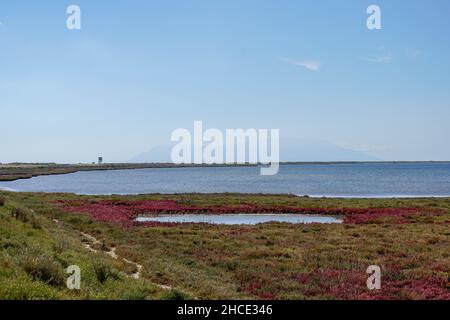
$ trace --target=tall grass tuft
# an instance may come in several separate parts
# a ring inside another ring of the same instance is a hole
[[[14,208],[11,210],[11,214],[14,219],[15,217],[15,219],[25,223],[30,221],[31,216],[30,213],[26,210],[22,208]]]
[[[161,298],[163,300],[191,300],[192,298],[187,294],[178,289],[170,289],[170,290],[163,294]]]
[[[35,281],[38,280],[53,286],[61,286],[64,282],[64,278],[63,267],[53,260],[48,257],[44,255],[36,256],[36,254],[29,253],[24,255],[22,262],[22,267],[26,273],[28,273]]]
[[[110,265],[106,264],[106,263],[102,261],[100,262],[95,262],[93,265],[94,270],[97,280],[102,284],[103,284],[109,279],[117,280],[119,277],[118,273],[111,268]]]
[[[34,213],[26,209],[18,207],[11,209],[11,216],[17,220],[21,221],[22,222],[27,223],[29,222],[34,229],[40,229],[42,226],[38,219],[37,218]]]

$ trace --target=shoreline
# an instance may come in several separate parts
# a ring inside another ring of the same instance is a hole
[[[276,194],[270,193],[256,193],[234,192],[218,192],[220,193],[212,192],[197,192],[175,193],[137,193],[133,194],[119,193],[90,194],[86,193],[58,192],[27,191],[22,191],[6,187],[0,186],[0,192],[39,194],[53,195],[58,194],[64,194],[78,196],[106,197],[115,196],[123,197],[146,196],[164,195],[165,196],[171,195],[180,196],[198,194],[196,195],[213,196],[237,195],[244,196],[260,196],[264,197],[279,196],[292,196],[292,197],[318,200],[323,199],[349,200],[353,199],[358,200],[370,199],[391,200],[399,200],[406,199],[404,200],[425,199],[443,199],[450,198],[450,195],[385,195],[387,196],[379,195],[307,195],[283,193]]]
[[[251,164],[215,164],[211,165],[201,164],[184,164],[162,163],[119,163],[97,164],[25,164],[19,163],[21,164],[0,164],[0,181],[10,182],[24,179],[28,179],[39,176],[55,175],[68,174],[83,171],[97,171],[120,170],[152,169],[183,168],[216,167],[229,167],[256,166]]]
[[[185,164],[163,163],[116,163],[94,164],[67,164],[45,163],[0,163],[0,182],[3,181],[7,182],[33,178],[39,176],[67,174],[83,171],[129,170],[141,169],[174,168],[194,168],[229,167],[249,167],[258,166],[258,164],[251,164],[247,163],[239,164]],[[360,164],[413,164],[417,163],[428,164],[450,164],[450,161],[333,161],[327,162],[313,161],[311,162],[279,162],[280,166],[285,165],[337,165]]]
[[[403,195],[306,195],[306,197],[317,199],[325,198],[332,199],[421,199],[444,198],[450,198],[450,195],[408,195]],[[305,197],[305,195],[296,195],[299,197]]]

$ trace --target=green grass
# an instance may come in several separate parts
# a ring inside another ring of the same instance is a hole
[[[379,298],[414,299],[436,298],[430,292],[449,292],[450,248],[450,199],[317,199],[278,195],[209,194],[114,196],[79,196],[67,194],[9,193],[0,191],[0,200],[5,197],[7,202],[0,206],[0,298],[29,299],[183,299],[194,297],[204,299],[247,299],[262,298],[293,299],[327,299],[377,297],[365,287],[366,267],[375,264],[382,266],[382,291]],[[55,204],[55,200],[79,200],[92,201],[102,199],[125,199],[129,200],[172,199],[188,205],[230,205],[248,203],[263,205],[282,205],[304,207],[417,207],[424,210],[435,209],[445,210],[443,215],[412,217],[409,224],[393,224],[389,218],[376,223],[331,225],[296,225],[277,223],[252,226],[185,225],[124,228],[115,224],[95,221],[85,214],[65,213]],[[85,249],[79,235],[80,230],[93,235],[108,247],[114,246],[118,255],[143,265],[142,278],[138,280],[125,277],[123,273],[131,273],[130,266],[103,254],[92,253]],[[82,289],[78,292],[67,290],[61,282],[60,271],[72,264],[79,265],[82,271]],[[154,284],[172,286],[173,290],[163,290]]]
[[[46,214],[41,213],[47,210],[42,206],[32,206],[37,210],[34,215],[27,206],[27,202],[12,195],[0,195],[6,201],[0,208],[0,299],[146,299],[160,298],[165,293],[148,280],[135,280],[119,274],[123,268],[118,262],[105,256],[88,252],[83,246],[77,232],[70,228],[65,228],[54,223]],[[65,284],[68,276],[64,270],[70,265],[78,265],[81,269],[81,281],[82,285],[80,290],[68,290]],[[108,274],[99,276],[99,265]]]

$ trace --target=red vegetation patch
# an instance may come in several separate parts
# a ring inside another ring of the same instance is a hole
[[[101,202],[95,203],[84,203],[80,202],[75,204],[74,202],[67,204],[63,205],[62,209],[67,212],[74,213],[86,213],[88,214],[97,221],[112,222],[121,224],[125,226],[131,226],[133,218],[134,218],[133,214],[128,211],[126,207],[110,204],[112,205],[107,205]]]
[[[413,222],[412,217],[441,214],[438,210],[423,212],[416,208],[304,208],[285,206],[259,206],[251,204],[245,204],[228,206],[224,205],[216,206],[193,206],[180,204],[174,200],[144,200],[136,201],[122,200],[124,201],[114,200],[84,201],[80,200],[76,201],[61,201],[56,202],[61,205],[63,210],[67,212],[80,212],[88,214],[98,221],[107,221],[119,223],[125,226],[132,226],[135,218],[140,215],[161,214],[187,214],[191,213],[200,214],[222,214],[245,213],[286,213],[320,215],[340,216],[344,217],[344,223],[356,224],[371,223],[382,223],[384,218],[388,218],[390,223],[409,223]],[[170,226],[176,224],[163,224],[162,223],[138,223],[142,226],[166,225]]]
[[[256,282],[252,282],[245,286],[243,288],[244,291],[265,300],[274,300],[276,297],[274,293],[268,291],[264,291],[263,285],[260,283]]]
[[[402,298],[407,299],[425,299],[446,300],[450,299],[450,284],[445,279],[428,277],[423,279],[401,280],[392,280],[382,277],[380,290],[369,290],[366,285],[366,281],[368,276],[364,271],[359,272],[351,270],[337,270],[327,269],[315,271],[307,274],[301,274],[296,277],[301,285],[300,293],[306,296],[320,296],[329,297],[346,300],[389,300]]]
[[[372,209],[359,209],[358,211],[351,213],[345,213],[344,223],[358,224],[375,223],[382,222],[383,219],[387,218],[390,223],[398,223],[403,224],[412,222],[411,218],[417,217],[419,215],[427,216],[431,216],[440,214],[440,211],[434,211],[422,212],[416,208],[376,208]]]

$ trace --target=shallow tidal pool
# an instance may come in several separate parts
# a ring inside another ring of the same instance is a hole
[[[338,218],[329,216],[295,214],[216,214],[165,214],[167,215],[149,216],[143,216],[136,218],[136,222],[151,222],[174,223],[204,223],[230,225],[254,225],[262,223],[275,222],[280,222],[296,224],[321,223],[342,223],[342,220]]]

